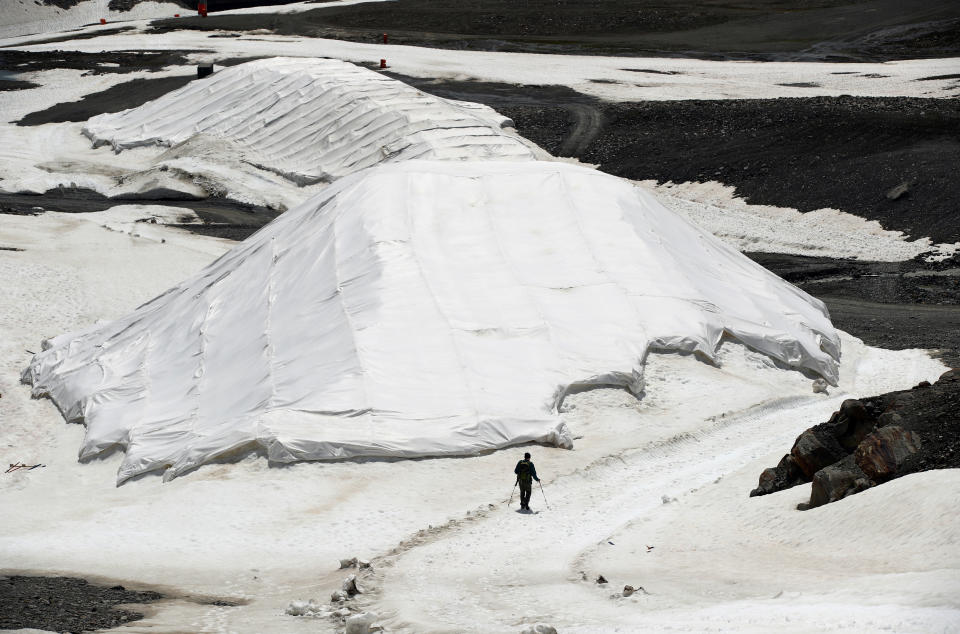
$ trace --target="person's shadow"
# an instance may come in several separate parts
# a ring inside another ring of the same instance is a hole
[[[539,513],[539,511],[535,511],[528,509],[517,509],[515,512],[519,514],[530,515],[534,515]]]

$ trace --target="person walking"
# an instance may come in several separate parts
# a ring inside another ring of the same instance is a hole
[[[515,468],[515,472],[520,489],[521,510],[530,510],[529,503],[532,491],[532,480],[540,481],[534,465],[530,459],[531,457],[530,453],[525,453],[523,460],[519,461]]]

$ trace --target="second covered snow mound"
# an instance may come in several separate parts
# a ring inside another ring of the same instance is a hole
[[[23,373],[37,397],[48,393],[68,418],[88,424],[82,457],[119,445],[127,449],[118,479],[161,468],[173,476],[225,453],[258,444],[276,461],[366,456],[407,457],[468,454],[527,441],[569,444],[569,435],[559,426],[556,408],[569,388],[585,385],[621,385],[639,393],[645,355],[652,349],[689,350],[713,357],[725,333],[788,364],[836,380],[839,341],[822,304],[661,206],[652,196],[622,180],[593,170],[552,162],[409,162],[386,165],[349,176],[283,215],[195,276],[117,321],[53,339]]]
[[[84,126],[84,133],[97,144],[110,144],[117,150],[146,145],[170,146],[207,137],[219,143],[228,142],[239,160],[281,174],[300,185],[332,180],[382,162],[416,159],[447,160],[534,160],[533,152],[517,137],[504,133],[502,127],[510,121],[484,105],[440,99],[373,71],[339,60],[316,58],[272,58],[230,67],[134,109],[92,117]]]

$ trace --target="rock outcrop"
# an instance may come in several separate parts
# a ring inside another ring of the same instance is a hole
[[[924,381],[912,389],[858,400],[847,399],[827,422],[811,427],[798,436],[789,454],[785,455],[775,467],[765,469],[760,475],[758,487],[750,492],[751,496],[764,495],[812,481],[810,502],[800,507],[811,508],[835,501],[903,475],[928,469],[960,467],[960,370],[954,369],[943,374],[935,384]]]
[[[897,425],[890,425],[868,435],[856,448],[853,455],[856,464],[868,478],[878,483],[891,479],[907,462],[910,457],[918,452],[922,444],[918,434],[907,430]]]

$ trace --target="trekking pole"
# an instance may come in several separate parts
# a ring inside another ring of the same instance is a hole
[[[512,505],[512,497],[514,493],[519,480],[520,479],[516,479],[511,492],[510,497],[508,504],[508,505]]]
[[[540,484],[541,492],[544,498],[545,504],[548,510],[551,510],[545,496],[542,485],[542,482],[538,481],[539,486]]]

